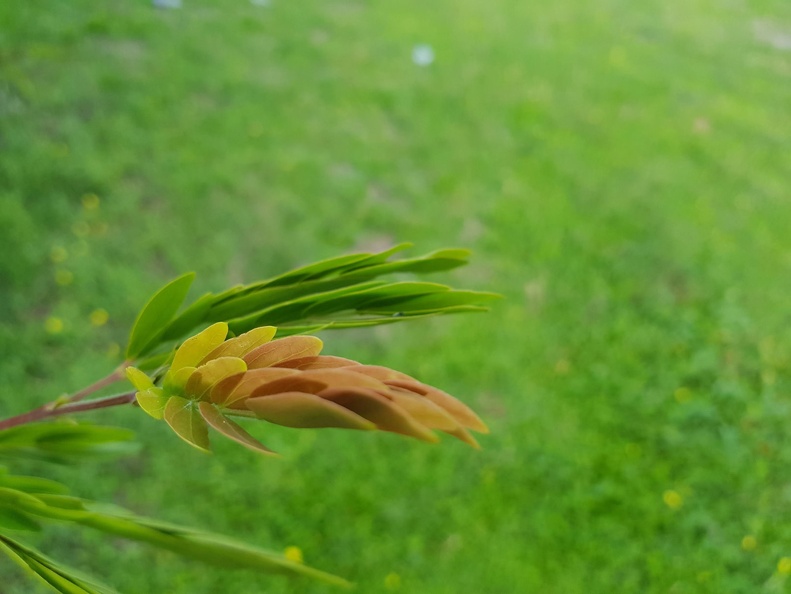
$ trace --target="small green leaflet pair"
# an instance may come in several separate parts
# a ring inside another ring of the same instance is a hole
[[[142,369],[153,369],[166,362],[178,340],[202,327],[218,322],[227,322],[233,336],[263,326],[278,326],[278,338],[321,330],[374,326],[441,314],[486,311],[485,304],[500,297],[494,293],[453,289],[444,285],[426,282],[378,280],[381,276],[398,273],[429,273],[445,271],[467,264],[471,252],[461,249],[443,249],[420,257],[390,260],[391,256],[411,246],[406,243],[378,253],[361,253],[332,258],[297,269],[267,280],[233,288],[217,294],[207,293],[179,312],[195,277],[193,272],[174,279],[157,292],[141,311],[132,329],[125,357]]]

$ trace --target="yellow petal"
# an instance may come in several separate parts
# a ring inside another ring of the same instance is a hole
[[[179,348],[176,352],[173,362],[170,369],[176,371],[184,367],[196,367],[207,355],[224,341],[228,331],[227,323],[221,322],[210,326],[200,333],[186,340]]]

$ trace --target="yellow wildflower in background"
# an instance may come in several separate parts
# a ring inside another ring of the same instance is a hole
[[[90,321],[93,326],[102,326],[108,322],[109,316],[108,312],[104,309],[100,308],[93,311],[90,315]]]
[[[396,573],[392,572],[385,577],[384,584],[387,590],[398,590],[401,585],[401,580],[400,576]]]
[[[49,317],[45,322],[45,329],[47,333],[52,334],[57,334],[61,333],[64,327],[63,321],[57,317]]]
[[[299,563],[303,563],[304,560],[302,551],[299,547],[295,546],[290,546],[285,548],[284,554],[286,558],[293,562]]]
[[[751,535],[745,535],[741,542],[741,548],[745,551],[751,551],[757,549],[757,540],[755,536]]]
[[[82,196],[82,204],[85,210],[97,210],[100,204],[100,199],[95,193],[89,193]]]
[[[676,510],[682,507],[683,503],[683,498],[677,491],[673,490],[668,490],[663,493],[663,500],[666,505],[671,509]]]

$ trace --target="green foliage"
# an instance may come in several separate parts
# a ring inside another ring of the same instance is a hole
[[[88,424],[57,423],[57,424],[28,425],[16,427],[0,431],[0,460],[31,459],[66,464],[81,458],[128,453],[136,449],[129,442],[135,435],[127,429],[95,426]]]
[[[155,11],[149,1],[0,2],[0,205],[0,411],[4,416],[35,407],[119,364],[132,319],[153,289],[182,271],[196,270],[195,295],[352,249],[372,252],[402,236],[429,250],[451,243],[473,248],[477,256],[452,282],[508,295],[491,314],[321,335],[327,352],[396,367],[470,400],[495,430],[479,454],[451,444],[441,449],[376,433],[297,431],[253,422],[250,432],[283,455],[278,464],[218,439],[211,458],[191,449],[143,413],[97,412],[96,421],[133,427],[156,457],[52,468],[52,474],[93,499],[116,500],[141,513],[204,526],[267,546],[299,544],[308,562],[349,577],[363,593],[457,594],[461,583],[471,592],[577,594],[656,594],[743,594],[789,590],[777,566],[791,551],[789,500],[791,357],[788,173],[790,169],[789,53],[780,47],[791,26],[789,0],[734,2],[672,0],[561,2],[451,0],[384,2],[272,0],[265,9],[245,1],[182,0],[182,11]],[[95,573],[124,592],[324,594],[330,589],[243,572],[217,572],[161,559],[160,552],[88,532],[76,535],[57,527],[31,543],[56,558]],[[3,594],[32,594],[33,588],[0,559]],[[408,59],[414,43],[431,44],[437,61],[422,69]],[[111,313],[104,327],[85,324],[96,307]],[[671,489],[682,497],[681,508],[670,509],[662,495]],[[99,208],[83,207],[86,193],[100,197]],[[73,272],[71,285],[56,284],[55,274]],[[62,320],[62,331],[44,330],[50,317]]]
[[[442,430],[476,447],[467,429],[487,430],[473,412],[450,396],[393,370],[362,365],[344,358],[319,356],[324,343],[313,336],[289,336],[272,341],[278,330],[272,326],[256,327],[228,340],[229,323],[244,328],[246,319],[269,319],[277,309],[279,319],[301,325],[322,318],[321,328],[332,327],[337,320],[326,317],[339,312],[368,315],[369,325],[390,322],[385,316],[393,308],[427,315],[484,309],[474,304],[494,298],[493,294],[454,290],[443,285],[409,282],[367,282],[385,271],[440,271],[466,263],[467,251],[446,249],[414,260],[386,262],[400,247],[377,254],[360,254],[331,259],[287,273],[270,280],[203,297],[176,316],[195,277],[192,273],[178,277],[153,294],[136,318],[126,352],[128,363],[147,355],[186,329],[214,321],[208,328],[182,342],[177,349],[140,362],[144,369],[155,361],[172,361],[168,368],[149,375],[124,363],[126,378],[136,387],[136,403],[154,419],[163,419],[176,435],[199,450],[209,452],[209,429],[255,452],[273,454],[230,417],[255,417],[288,427],[378,429],[436,442],[432,429]],[[12,475],[0,466],[0,550],[47,585],[65,594],[101,594],[113,591],[4,534],[8,531],[40,531],[42,521],[69,522],[166,549],[202,563],[309,577],[337,586],[349,586],[349,582],[274,553],[244,545],[229,539],[136,516],[128,512],[70,496],[66,486],[51,480]],[[64,423],[26,424],[65,412],[88,410],[116,400],[112,397],[75,404],[85,396],[119,377],[115,373],[91,387],[36,410],[37,418],[22,416],[6,420],[7,428],[0,431],[0,456],[66,462],[85,455],[112,451],[132,436],[125,430]],[[273,290],[282,299],[301,295],[277,308],[271,302]],[[332,278],[337,281],[332,291],[314,281]],[[213,321],[225,314],[231,320]]]
[[[399,273],[428,273],[446,271],[468,263],[469,251],[460,249],[444,249],[419,257],[390,261],[389,257],[411,246],[402,244],[390,249],[377,253],[362,253],[328,259],[269,279],[244,286],[239,286],[217,294],[208,293],[199,298],[178,315],[174,316],[193,277],[186,275],[173,281],[153,297],[141,314],[135,326],[127,351],[129,360],[148,354],[162,344],[176,340],[204,325],[219,322],[227,322],[233,333],[238,335],[262,326],[277,326],[279,337],[321,329],[370,326],[441,314],[487,310],[481,305],[499,297],[492,293],[456,290],[443,285],[425,282],[403,282],[374,280],[381,276]]]
[[[340,586],[349,585],[346,581],[290,560],[281,555],[249,546],[212,534],[139,517],[120,508],[98,504],[68,495],[68,488],[54,481],[39,478],[10,475],[5,467],[0,469],[0,550],[58,591],[66,593],[81,592],[102,594],[111,590],[21,544],[2,532],[7,531],[38,531],[42,521],[66,521],[92,528],[109,534],[143,542],[159,548],[166,549],[195,560],[221,567],[254,569],[260,571],[306,576]],[[30,440],[38,440],[50,433],[58,438],[61,428],[58,424],[21,425],[13,430],[17,435],[31,433]],[[89,447],[95,441],[90,438],[82,438],[84,447]]]
[[[149,301],[140,312],[132,328],[126,352],[127,359],[134,360],[157,346],[156,340],[163,333],[166,326],[176,313],[182,304],[195,277],[195,273],[188,273],[172,281],[159,290]]]

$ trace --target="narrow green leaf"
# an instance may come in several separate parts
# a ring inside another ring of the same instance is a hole
[[[207,423],[214,429],[225,436],[253,451],[270,455],[278,455],[274,452],[266,447],[253,437],[243,428],[235,422],[223,415],[214,405],[207,402],[201,402],[199,406],[200,412]]]
[[[330,298],[315,302],[305,309],[303,315],[308,318],[319,318],[335,312],[357,310],[370,309],[367,304],[381,302],[401,302],[421,296],[431,295],[438,292],[443,294],[451,292],[448,287],[432,283],[406,282],[382,285],[368,289],[352,292],[338,297]]]
[[[148,302],[140,312],[133,326],[126,352],[127,360],[133,360],[143,355],[156,346],[156,338],[161,335],[183,302],[195,277],[195,273],[188,273],[175,279],[160,289]]]
[[[309,279],[314,279],[326,277],[330,274],[346,269],[369,258],[371,254],[362,253],[356,254],[344,255],[317,262],[303,267],[292,270],[266,282],[265,287],[275,287],[299,283]]]
[[[0,528],[5,529],[25,531],[40,531],[41,527],[39,523],[32,519],[28,515],[13,507],[2,504],[0,504]]]
[[[181,397],[172,396],[166,404],[164,412],[164,419],[177,435],[191,445],[205,452],[209,452],[209,442],[207,425],[201,416],[196,403]]]
[[[338,577],[287,559],[283,555],[250,546],[228,538],[213,534],[185,528],[156,520],[134,516],[128,513],[121,515],[108,513],[105,506],[91,506],[96,512],[79,523],[111,534],[147,543],[205,563],[227,568],[246,569],[297,576],[309,577],[335,586],[350,587],[350,583]]]
[[[502,298],[499,294],[483,292],[454,290],[454,291],[439,292],[420,296],[408,297],[402,300],[392,299],[378,303],[373,302],[360,307],[360,312],[393,313],[400,312],[407,313],[440,311],[444,309],[466,306],[479,306],[484,303]]]
[[[11,475],[7,474],[0,474],[0,487],[3,487],[20,490],[28,493],[39,494],[62,494],[68,492],[68,488],[64,485],[55,481],[39,477]]]
[[[384,262],[364,269],[367,274],[378,276],[386,274],[411,272],[409,273],[430,273],[446,271],[467,264],[470,252],[464,249],[444,249],[419,257],[388,262]],[[353,274],[360,271],[353,269],[348,274]]]
[[[312,293],[305,296],[293,299],[282,299],[274,303],[269,307],[259,308],[248,317],[235,320],[235,325],[247,323],[252,327],[264,325],[278,326],[286,322],[304,319],[306,310],[318,302],[330,301],[346,295],[353,294],[385,285],[385,281],[372,281],[363,283],[357,283],[352,286],[347,286],[319,293]]]
[[[47,557],[37,550],[13,540],[5,536],[0,535],[0,549],[4,552],[29,573],[39,579],[59,592],[66,594],[118,594],[117,591],[91,577],[59,563]]]
[[[217,295],[210,293],[203,295],[187,307],[187,308],[168,324],[162,336],[162,341],[167,341],[176,340],[189,333],[195,328],[199,326],[206,321],[206,315],[212,306],[221,300],[222,295]]]
[[[78,424],[71,422],[59,421],[24,425],[0,431],[0,456],[16,458],[21,457],[58,463],[68,463],[89,456],[124,453],[128,453],[136,447],[128,442],[134,437],[134,433],[125,429],[95,426],[85,423]]]
[[[175,353],[175,347],[165,352],[147,356],[137,360],[136,363],[136,367],[143,372],[149,372],[158,370],[169,362],[173,357]]]

